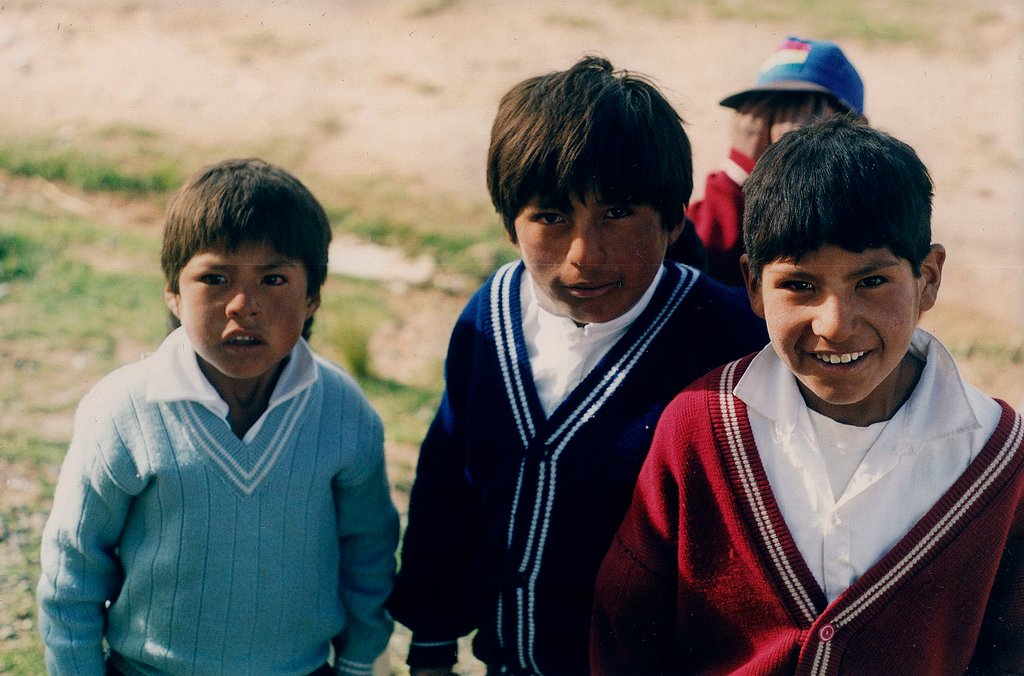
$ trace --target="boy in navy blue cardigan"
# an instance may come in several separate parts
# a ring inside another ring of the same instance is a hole
[[[661,410],[688,382],[720,362],[752,352],[768,342],[764,326],[751,312],[743,292],[726,288],[690,267],[664,261],[666,249],[681,233],[692,186],[691,148],[677,113],[652,84],[635,74],[615,72],[606,60],[587,57],[568,70],[527,79],[505,94],[494,123],[488,158],[488,184],[492,199],[522,260],[502,267],[471,299],[453,330],[446,365],[446,392],[423,445],[412,494],[398,582],[389,606],[395,618],[414,631],[408,661],[414,673],[449,673],[457,657],[456,639],[475,630],[474,653],[495,673],[579,674],[587,672],[587,641],[595,572],[626,509]]]

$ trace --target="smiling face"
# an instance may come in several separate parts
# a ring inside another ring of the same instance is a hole
[[[571,319],[579,324],[607,322],[627,312],[648,289],[663,261],[667,248],[678,236],[682,228],[682,220],[671,232],[663,229],[661,215],[650,206],[631,204],[607,204],[590,197],[585,203],[573,198],[567,207],[555,207],[533,200],[522,209],[514,221],[516,243],[526,267],[539,291],[538,301],[548,312]]]
[[[222,396],[263,387],[275,380],[282,361],[290,352],[300,337],[304,322],[313,315],[319,305],[319,296],[308,297],[306,270],[301,261],[284,257],[267,243],[242,243],[235,251],[210,250],[197,253],[182,267],[179,277],[179,293],[165,289],[166,304],[184,327],[197,354],[202,371]]]
[[[890,418],[912,391],[921,367],[917,359],[907,354],[912,335],[922,313],[935,305],[945,253],[940,245],[934,245],[922,264],[920,276],[915,276],[909,262],[883,247],[856,253],[829,244],[802,256],[799,261],[780,259],[763,266],[759,280],[753,279],[745,257],[742,263],[752,307],[766,322],[774,350],[797,378],[806,403],[811,409],[847,424],[866,425]]]

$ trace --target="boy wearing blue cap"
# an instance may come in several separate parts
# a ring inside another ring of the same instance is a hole
[[[838,46],[830,42],[789,37],[779,45],[761,65],[755,85],[721,100],[721,105],[735,109],[732,132],[732,149],[720,169],[707,176],[703,199],[695,203],[686,211],[707,251],[707,273],[725,284],[743,286],[738,257],[743,253],[742,226],[743,198],[742,187],[754,165],[770,144],[778,140],[784,133],[836,113],[848,113],[863,118],[863,83],[856,70]]]
[[[744,237],[747,251],[741,261],[752,306],[767,321],[771,345],[700,378],[665,408],[630,507],[598,575],[592,631],[592,664],[596,674],[735,673],[773,675],[1024,673],[1024,428],[1020,414],[964,381],[946,347],[916,324],[936,301],[946,251],[931,241],[931,178],[913,149],[892,137],[842,115],[792,132],[766,150],[745,187]]]

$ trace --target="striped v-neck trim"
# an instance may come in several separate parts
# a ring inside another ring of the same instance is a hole
[[[196,448],[205,455],[234,489],[245,496],[251,495],[262,483],[276,464],[285,448],[296,439],[295,430],[312,395],[313,387],[308,387],[292,399],[274,409],[255,438],[249,444],[239,440],[224,423],[198,402],[180,401],[171,403],[176,413],[192,434],[192,440]]]
[[[746,413],[745,404],[732,394],[735,384],[753,358],[746,357],[725,366],[721,373],[717,391],[710,391],[712,424],[719,429],[716,436],[724,441],[723,452],[726,470],[738,499],[738,506],[752,530],[756,544],[768,566],[769,577],[775,580],[788,609],[801,627],[809,628],[826,604],[825,596],[799,552],[778,507],[756,448]]]
[[[564,417],[561,423],[545,436],[545,445],[554,448],[555,454],[568,443],[579,427],[592,417],[627,378],[632,369],[681,304],[697,279],[699,274],[685,266],[674,266],[680,272],[673,283],[669,274],[663,276],[661,284],[672,283],[667,299],[639,333],[632,327],[595,368],[552,414],[552,420]],[[503,383],[523,447],[529,446],[546,423],[535,389],[522,331],[522,320],[518,289],[523,270],[521,262],[512,262],[497,271],[490,290],[490,322]],[[637,318],[638,323],[649,315],[648,309]]]
[[[799,552],[777,505],[754,442],[744,403],[732,394],[734,385],[752,359],[748,357],[726,365],[720,373],[716,389],[709,389],[710,411],[717,438],[723,441],[722,453],[727,474],[737,497],[737,505],[747,523],[765,566],[766,575],[773,581],[790,612],[801,628],[810,630],[807,646],[814,651],[809,674],[825,674],[835,670],[833,655],[836,645],[830,640],[838,631],[851,628],[869,620],[899,588],[921,570],[933,556],[960,534],[1024,463],[1024,424],[1021,416],[1004,404],[1001,418],[995,432],[978,455],[945,494],[879,561],[829,605]]]

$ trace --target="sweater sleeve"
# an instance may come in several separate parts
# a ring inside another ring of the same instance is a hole
[[[413,632],[407,663],[413,668],[448,667],[457,661],[457,639],[475,629],[467,611],[466,588],[467,570],[479,543],[473,526],[480,505],[466,472],[464,421],[469,374],[474,363],[475,318],[474,301],[470,302],[457,323],[450,342],[445,369],[446,388],[434,419],[421,446],[415,479],[410,496],[408,522],[402,546],[401,566],[389,607],[395,618]]]
[[[132,495],[142,491],[140,476],[108,413],[95,391],[84,399],[77,412],[72,440],[58,480],[52,509],[44,530],[41,548],[41,575],[38,585],[39,625],[45,646],[45,663],[50,674],[102,675],[105,671],[102,644],[105,626],[105,604],[117,597],[123,578],[115,551],[127,517]]]
[[[640,473],[631,505],[602,564],[597,578],[591,630],[591,669],[593,674],[655,674],[664,670],[673,629],[677,591],[676,539],[680,488],[671,466],[672,456],[680,452],[682,428],[673,423],[671,404],[658,423],[651,449]]]
[[[336,652],[336,669],[337,673],[367,675],[371,673],[374,660],[385,649],[393,631],[393,620],[384,608],[394,580],[399,527],[397,512],[392,501],[387,477],[383,443],[383,430],[380,419],[368,406],[359,415],[359,433],[353,436],[361,446],[352,453],[359,461],[352,463],[354,471],[342,475],[335,481],[335,498],[341,557],[339,574],[341,599],[346,612],[346,624],[342,633],[334,641]]]
[[[743,252],[742,219],[744,204],[742,185],[748,173],[753,169],[754,161],[733,149],[723,169],[707,175],[703,199],[692,204],[686,214],[694,223],[697,233],[704,245],[707,257],[707,273],[720,282],[733,286],[742,286],[743,282],[739,267],[739,259]]]

